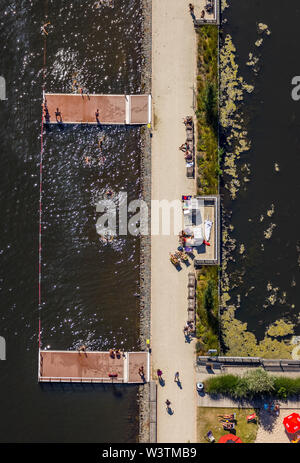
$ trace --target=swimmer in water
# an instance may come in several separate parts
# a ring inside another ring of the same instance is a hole
[[[101,147],[105,138],[105,135],[104,135],[99,139],[98,144],[100,150],[101,152]],[[99,114],[98,115],[99,117]]]
[[[47,26],[51,24],[52,23],[48,22],[44,24],[41,28],[42,34],[44,34],[46,37],[48,34],[48,33],[46,29]]]
[[[88,156],[86,156],[85,159],[85,163],[88,165],[90,165],[90,160],[92,159]]]
[[[98,165],[103,165],[106,159],[104,156],[101,156],[99,160]]]
[[[107,197],[112,197],[113,195],[113,191],[110,189],[108,189],[105,193]]]

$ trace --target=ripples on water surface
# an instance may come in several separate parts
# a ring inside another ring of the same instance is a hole
[[[37,385],[37,332],[38,324],[37,295],[39,170],[43,42],[40,30],[47,9],[51,24],[47,41],[47,69],[46,92],[71,92],[73,80],[91,93],[139,93],[142,62],[141,49],[141,8],[139,0],[115,0],[115,8],[93,8],[96,2],[28,1],[0,2],[1,73],[6,77],[8,102],[0,101],[1,193],[1,314],[0,335],[5,336],[7,344],[7,362],[1,362],[1,402],[0,438],[2,442],[22,441],[117,442],[137,440],[137,387],[42,386]],[[101,244],[95,228],[97,218],[95,201],[108,187],[115,191],[128,191],[129,198],[136,199],[140,189],[140,133],[138,128],[96,128],[73,126],[61,130],[55,127],[45,133],[43,217],[42,342],[54,349],[74,348],[83,341],[93,349],[107,349],[110,345],[122,346],[126,349],[138,349],[139,296],[139,240],[130,237],[118,239],[111,245]],[[99,165],[98,139],[104,135],[103,163]],[[90,167],[83,162],[86,156],[93,158]]]

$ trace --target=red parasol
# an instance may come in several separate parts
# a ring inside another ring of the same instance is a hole
[[[225,434],[227,435],[223,435],[219,440],[218,443],[242,443],[242,440],[237,436],[233,434]]]
[[[300,430],[300,415],[296,413],[293,413],[284,418],[283,423],[288,433],[294,434]]]

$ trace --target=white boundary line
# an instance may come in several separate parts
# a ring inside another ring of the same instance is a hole
[[[148,123],[151,124],[152,122],[152,97],[149,93],[148,98]]]
[[[131,121],[131,96],[129,95],[125,95],[125,115],[126,113],[125,120],[127,125],[129,125]]]
[[[148,351],[147,360],[147,382],[150,382],[150,354]]]

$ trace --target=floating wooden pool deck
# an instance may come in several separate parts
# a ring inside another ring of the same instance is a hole
[[[118,358],[111,358],[110,353],[106,352],[86,351],[87,352],[69,351],[57,351],[39,350],[39,361],[38,378],[39,382],[60,382],[83,383],[123,383],[142,384],[150,381],[150,360],[148,352],[126,352]],[[144,376],[138,372],[143,366]]]
[[[61,123],[66,124],[124,125],[141,125],[151,123],[151,95],[106,95],[94,94],[90,95],[84,94],[79,94],[45,93],[44,98],[49,114],[49,118],[46,122],[53,124],[57,124],[56,112],[61,113]],[[96,115],[97,109],[99,113],[98,121]]]

